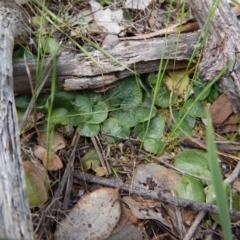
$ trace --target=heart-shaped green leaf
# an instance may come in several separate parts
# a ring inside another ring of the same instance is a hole
[[[140,138],[140,139],[151,138],[159,140],[162,137],[165,130],[165,122],[162,116],[158,113],[155,117],[151,119],[149,123],[148,122],[144,122],[137,125],[134,129],[134,135]]]
[[[175,166],[176,167],[186,173],[193,174],[209,180],[211,179],[211,176],[208,165],[208,156],[206,152],[199,150],[189,150],[181,152],[176,156],[174,164]]]
[[[181,198],[190,200],[198,202],[205,202],[205,197],[203,185],[201,181],[195,178],[187,176],[182,176],[182,180],[181,182],[177,184],[175,191],[176,191],[178,197]]]
[[[101,127],[101,131],[104,133],[106,133],[117,136],[122,137],[128,137],[130,133],[130,128],[125,126],[123,121],[122,125],[117,119],[113,118],[108,118],[110,119],[105,120]],[[123,140],[121,138],[117,138],[113,137],[105,136],[105,139],[110,143],[116,143],[114,142],[119,141]]]

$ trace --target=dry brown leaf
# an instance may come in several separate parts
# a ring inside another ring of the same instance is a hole
[[[139,187],[147,189],[149,189],[157,191],[167,190],[170,192],[175,189],[177,183],[181,182],[181,175],[175,171],[153,163],[148,164],[144,165],[139,165],[136,170],[134,178],[133,186],[135,187]]]
[[[53,132],[52,141],[52,148],[51,146],[52,151],[57,152],[57,151],[62,149],[66,147],[66,141],[62,134],[61,134],[57,132]],[[39,144],[44,145],[42,146],[46,147],[48,143],[47,140],[47,132],[41,132],[38,138],[38,140]]]
[[[167,87],[169,90],[174,92],[174,94],[179,95],[181,95],[187,92],[188,91],[189,83],[189,78],[187,72],[184,70],[175,70],[173,71],[169,71],[167,77],[166,75],[165,83]]]
[[[52,152],[51,152],[48,154],[46,149],[43,147],[39,145],[36,145],[33,150],[34,155],[41,160],[42,160],[43,164],[47,170],[51,171],[55,171],[63,167],[62,161],[61,160],[56,153]]]
[[[132,212],[137,218],[142,219],[152,219],[156,220],[160,222],[164,225],[170,228],[172,228],[172,224],[170,220],[165,216],[164,215],[161,210],[161,206],[158,206],[156,203],[156,209],[154,209],[154,207],[152,203],[147,207],[145,202],[138,202],[133,199],[130,197],[124,197],[122,200],[128,205]]]
[[[106,188],[101,188],[86,195],[81,199],[78,202],[72,210],[70,210],[65,219],[58,224],[56,231],[54,235],[56,240],[75,239],[81,240],[88,239],[94,240],[101,239],[106,239],[111,233],[120,219],[121,212],[121,208],[120,204],[118,200],[119,196],[118,189]]]
[[[98,167],[94,170],[96,173],[96,175],[101,177],[107,175],[107,171],[106,167]]]

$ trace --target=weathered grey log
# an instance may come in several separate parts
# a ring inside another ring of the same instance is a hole
[[[203,57],[200,64],[199,69],[201,79],[208,81],[212,80],[221,72],[223,68],[232,63],[228,70],[224,74],[219,81],[219,85],[223,91],[231,101],[238,112],[240,113],[240,58],[239,60],[240,46],[239,42],[240,36],[240,24],[235,15],[232,11],[227,0],[216,1],[208,0],[203,1],[195,0],[190,0],[189,4],[194,13],[195,16],[202,31],[201,33],[203,38],[207,37],[206,44],[203,53]],[[211,19],[207,24],[207,27],[203,27],[212,6],[218,4]]]
[[[133,75],[133,73],[125,68],[136,69],[138,74],[158,71],[160,59],[163,59],[163,68],[166,64],[168,70],[169,69],[186,68],[189,60],[192,54],[199,35],[198,33],[189,33],[185,34],[168,36],[167,39],[163,38],[155,38],[138,41],[134,40],[130,40],[118,41],[104,48],[105,50],[119,61],[123,63],[126,67],[119,65],[101,52],[96,50],[90,53],[94,58],[105,70],[94,64],[85,54],[77,54],[71,53],[59,56],[57,62],[57,84],[61,86],[66,90],[89,89],[105,87],[110,84],[118,80],[128,76]],[[19,62],[14,64],[14,85],[15,93],[30,92],[30,87],[24,63]],[[28,66],[34,80],[36,74],[36,61],[28,61]],[[50,86],[51,76],[49,76],[46,87]]]
[[[1,58],[0,65],[0,168],[0,238],[3,239],[15,239],[13,240],[24,239],[31,240],[33,237],[30,210],[28,203],[27,195],[21,158],[18,126],[16,116],[13,90],[12,61],[12,54],[14,43],[14,38],[23,33],[19,31],[25,29],[22,22],[21,8],[16,6],[11,0],[0,0],[0,54]]]

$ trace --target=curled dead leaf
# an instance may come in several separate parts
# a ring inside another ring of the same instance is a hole
[[[63,167],[62,161],[61,160],[56,153],[52,152],[51,152],[48,154],[47,150],[43,147],[39,145],[36,145],[33,150],[34,155],[41,160],[42,160],[43,164],[47,170],[51,171],[55,171]]]
[[[57,152],[57,151],[62,149],[66,147],[66,141],[62,134],[61,134],[57,132],[53,132],[52,141],[52,148],[51,146],[52,151]],[[46,147],[48,143],[47,135],[47,132],[41,132],[38,138],[38,140],[39,144],[44,145],[42,146]]]
[[[31,161],[26,161],[22,163],[24,164],[23,165],[25,176],[25,182],[26,182],[28,198],[30,206],[36,206],[43,205],[48,199],[48,190],[50,185],[50,181],[46,170],[41,164],[37,164],[36,162],[35,166]]]
[[[102,188],[85,195],[82,199],[81,198],[73,209],[69,211],[66,218],[58,225],[56,231],[54,235],[56,240],[75,239],[81,240],[88,239],[94,240],[101,239],[106,239],[111,233],[118,222],[120,218],[121,212],[121,208],[120,204],[118,200],[119,196],[118,189],[106,188]]]

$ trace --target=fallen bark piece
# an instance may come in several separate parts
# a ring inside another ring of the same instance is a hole
[[[14,44],[14,38],[23,34],[26,29],[24,23],[25,23],[21,8],[15,5],[14,1],[8,0],[2,0],[0,3],[0,39],[1,45],[0,50],[0,54],[2,61],[0,61],[0,143],[0,164],[1,168],[0,175],[0,187],[1,191],[0,202],[0,239],[25,239],[29,240],[33,239],[30,209],[28,203],[26,187],[20,151],[20,147],[19,134],[16,114],[13,90],[12,59],[12,55]]]
[[[213,103],[210,108],[210,112],[213,124],[215,125],[219,125],[223,123],[233,112],[232,108],[232,104],[226,96],[227,95],[221,94]]]

